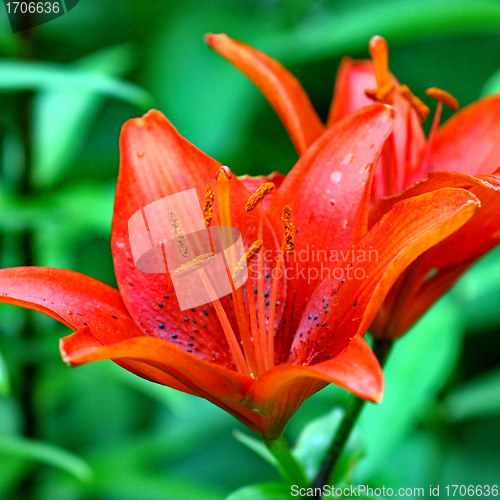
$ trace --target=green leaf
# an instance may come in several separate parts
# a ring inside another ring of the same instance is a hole
[[[288,63],[309,62],[323,58],[343,56],[361,50],[366,52],[368,40],[376,33],[385,37],[391,42],[414,42],[416,39],[435,35],[436,31],[441,35],[484,33],[498,33],[500,22],[500,4],[494,0],[418,0],[387,0],[357,6],[355,9],[351,8],[324,13],[320,20],[316,17],[309,19],[292,32],[277,34],[271,38],[261,41],[259,46],[270,52],[280,60]]]
[[[291,497],[291,489],[283,484],[277,483],[263,483],[244,487],[230,494],[225,500],[289,500]]]
[[[238,441],[246,446],[253,451],[258,455],[264,460],[273,466],[280,471],[280,469],[277,461],[275,458],[266,447],[263,442],[238,430],[234,430],[233,435]]]
[[[496,416],[500,414],[500,369],[496,369],[471,381],[456,389],[448,396],[444,403],[443,408],[444,413],[453,421],[460,421],[472,418]]]
[[[152,99],[149,93],[136,85],[113,78],[96,74],[67,66],[44,62],[29,62],[9,60],[0,60],[0,92],[29,90],[38,91],[53,91],[66,92],[70,90],[74,92],[96,92],[127,102],[145,110],[149,109],[152,104]]]
[[[95,471],[95,479],[89,486],[93,497],[97,492],[99,498],[118,498],[138,500],[221,500],[224,494],[218,486],[208,484],[198,478],[190,479],[182,476],[164,472],[160,473],[143,472],[136,469],[120,468],[121,463],[115,464],[111,467],[101,467]]]
[[[499,93],[500,91],[500,68],[499,70],[495,72],[487,82],[484,87],[481,93],[481,96],[486,96],[492,94]]]
[[[53,445],[38,441],[17,436],[0,435],[0,453],[7,454],[10,456],[34,460],[59,468],[68,472],[77,478],[82,481],[89,481],[92,476],[92,471],[89,465],[79,457],[67,451]]]
[[[10,391],[10,387],[9,378],[7,367],[4,360],[2,355],[0,351],[0,396],[6,396],[8,395]]]
[[[500,318],[498,314],[498,305],[500,298],[500,246],[490,252],[477,263],[463,276],[451,291],[453,298],[460,301],[467,323],[467,329],[470,333],[481,331],[498,329],[500,322]]]
[[[61,172],[68,168],[78,157],[87,138],[91,127],[105,102],[106,98],[102,93],[92,90],[91,91],[69,89],[47,90],[39,93],[35,98],[33,104],[33,169],[32,174],[34,184],[39,187],[47,187],[54,183],[60,176]],[[130,45],[122,45],[102,50],[75,63],[74,68],[85,73],[113,77],[122,76],[132,68],[133,51]]]
[[[386,454],[395,449],[415,428],[420,417],[435,398],[437,394],[446,382],[457,361],[461,346],[463,330],[460,312],[448,297],[444,297],[410,332],[396,342],[385,367],[385,376],[386,384],[382,403],[367,405],[361,415],[359,422],[363,441],[367,451],[367,458],[358,464],[356,471],[363,477],[380,468]]]
[[[322,460],[332,440],[343,417],[344,412],[340,408],[336,408],[329,413],[310,422],[304,429],[300,435],[292,452],[295,457],[302,465],[308,478],[311,480],[317,475]]]

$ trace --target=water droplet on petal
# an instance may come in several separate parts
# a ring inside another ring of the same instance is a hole
[[[347,153],[342,162],[343,164],[347,164],[351,162],[355,159],[355,156],[351,153]]]
[[[333,173],[332,171],[331,178],[332,182],[338,182],[340,181],[342,177],[342,173],[339,171],[334,171]]]

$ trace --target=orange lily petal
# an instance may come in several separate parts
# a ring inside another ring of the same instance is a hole
[[[500,165],[500,94],[495,94],[479,100],[457,112],[438,129],[432,149],[430,159],[430,164],[434,170],[456,171],[472,175],[489,174],[495,171]]]
[[[283,316],[287,321],[287,328],[291,328],[298,320],[292,315],[299,312],[321,280],[322,263],[311,257],[310,252],[322,250],[328,253],[333,249],[349,249],[366,233],[368,208],[373,167],[393,125],[393,111],[385,105],[377,104],[349,115],[326,131],[307,151],[286,177],[272,200],[268,213],[272,220],[278,220],[283,206],[288,205],[292,208],[293,218],[297,233],[295,251],[289,258],[288,266],[292,271],[293,279],[288,280],[287,296],[294,299],[287,300],[288,316]],[[284,362],[288,356],[292,331],[288,330],[282,334],[283,340],[281,358]],[[283,234],[282,227],[275,226],[277,233]],[[309,256],[305,259],[301,257],[304,252]]]
[[[161,382],[160,372],[167,376],[166,381],[177,380],[180,385],[188,388],[190,392],[204,398],[231,413],[256,432],[262,434],[261,417],[240,404],[244,398],[249,388],[255,382],[252,378],[239,373],[214,363],[207,362],[188,353],[173,344],[154,337],[140,337],[126,340],[117,344],[65,352],[65,361],[73,365],[78,365],[99,360],[110,359],[130,365],[136,368],[141,376]]]
[[[38,267],[18,267],[0,270],[0,302],[12,304],[43,312],[75,330],[81,329],[88,325],[92,333],[100,344],[111,344],[126,339],[143,335],[129,314],[118,291],[110,286],[85,275],[72,271],[54,268]]]
[[[387,297],[370,329],[374,335],[381,337],[396,338],[406,332],[425,312],[430,306],[454,284],[461,274],[479,258],[500,242],[500,223],[497,216],[500,211],[500,178],[496,176],[473,177],[465,174],[450,172],[437,172],[429,174],[427,179],[411,187],[400,195],[380,201],[372,208],[370,219],[375,220],[392,205],[398,201],[446,186],[466,188],[479,199],[481,206],[473,218],[443,241],[427,251],[403,273]]]
[[[333,278],[325,280],[315,292],[302,316],[297,335],[294,340],[290,362],[313,364],[329,356],[333,358],[341,352],[356,335],[367,330],[389,290],[403,270],[421,254],[454,232],[473,216],[478,206],[478,199],[466,190],[445,188],[399,202],[380,220],[354,249],[354,261],[346,265],[342,280]],[[319,321],[308,318],[318,313]],[[299,333],[309,331],[304,340]],[[323,296],[329,299],[326,306]]]
[[[77,359],[84,355],[94,351],[104,346],[92,333],[89,327],[83,327],[83,328],[66,337],[60,339],[60,350],[62,359],[72,365],[72,360]],[[199,395],[173,377],[153,366],[139,361],[130,360],[126,363],[122,361],[116,360],[117,364],[137,375],[150,381],[162,384],[193,395]]]
[[[361,336],[356,336],[348,347],[335,359],[310,366],[291,364],[278,365],[264,373],[251,387],[245,399],[244,403],[247,407],[256,411],[263,417],[262,426],[267,424],[266,433],[272,437],[281,435],[288,421],[302,403],[306,399],[329,383],[333,383],[347,389],[362,398],[377,402],[381,400],[384,382],[382,370],[378,361],[368,345]],[[268,421],[271,415],[273,420]]]
[[[205,39],[209,45],[243,72],[260,90],[277,113],[286,128],[299,155],[303,154],[310,144],[314,142],[324,130],[324,126],[319,118],[301,84],[290,72],[277,61],[244,43],[234,40],[223,34],[208,34]]]
[[[160,112],[152,110],[142,118],[130,120],[124,124],[120,140],[121,161],[115,203],[112,234],[112,249],[117,281],[127,309],[147,335],[159,337],[186,348],[189,342],[194,344],[193,354],[228,367],[233,366],[228,347],[216,314],[211,305],[186,311],[180,311],[169,272],[146,274],[136,269],[131,257],[128,227],[128,220],[136,212],[156,200],[195,187],[201,207],[203,202],[205,188],[208,183],[214,184],[214,176],[221,164],[206,155],[181,136],[168,120]],[[246,246],[256,240],[259,216],[258,211],[246,212],[245,205],[250,194],[242,183],[234,175],[231,182],[231,209],[232,225],[240,231]],[[267,221],[264,227],[264,243],[268,249],[274,250],[278,245],[271,225]],[[230,300],[228,296],[221,301],[229,306]],[[270,289],[271,284],[266,282],[266,287]]]
[[[331,125],[350,113],[374,102],[365,95],[365,89],[376,89],[377,85],[373,63],[366,60],[356,61],[350,58],[344,58],[341,62],[336,78],[334,94],[327,123]],[[395,113],[394,135],[398,172],[397,170],[396,187],[399,192],[406,187],[411,179],[423,177],[424,173],[418,171],[417,157],[425,145],[425,136],[416,112],[411,109],[411,160],[408,165],[405,160],[407,144],[407,123],[409,107],[408,103],[396,90],[393,94],[393,106]],[[377,165],[374,176],[373,185],[373,199],[379,199],[384,193],[382,158]],[[391,75],[392,82],[399,88],[399,83],[395,77]]]

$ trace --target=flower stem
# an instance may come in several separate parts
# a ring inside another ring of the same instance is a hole
[[[322,463],[319,471],[313,483],[313,488],[321,488],[328,483],[328,479],[344,448],[350,434],[361,411],[364,406],[365,401],[354,396],[350,398],[346,412],[342,421]],[[320,499],[321,495],[316,498]]]
[[[264,443],[268,449],[277,461],[280,472],[283,478],[292,485],[296,485],[300,487],[307,487],[309,483],[301,466],[292,455],[289,449],[281,436],[280,438],[269,440],[264,439]]]
[[[345,414],[324,458],[319,471],[313,483],[313,488],[319,488],[318,491],[322,491],[323,487],[328,484],[328,480],[344,449],[351,432],[364,406],[365,401],[353,395],[348,402]],[[381,365],[383,366],[389,354],[392,344],[392,340],[380,339],[374,339],[373,350]],[[321,500],[321,494],[315,497]]]

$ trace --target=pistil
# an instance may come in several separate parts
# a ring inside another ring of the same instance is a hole
[[[391,78],[389,71],[389,51],[387,42],[383,37],[377,36],[373,36],[369,43],[369,51],[374,65],[377,88],[376,90],[368,89],[364,91],[369,98],[384,104],[392,105],[395,85]],[[384,144],[382,153],[384,190],[386,196],[396,193],[397,165],[397,159],[395,141],[393,132]]]
[[[386,40],[380,36],[373,36],[369,43],[369,51],[374,65],[377,88],[381,92],[380,97],[383,97],[383,103],[391,105],[392,103],[392,91],[388,91],[391,87],[392,84],[389,72],[389,49]]]
[[[226,262],[226,268],[232,291],[233,300],[235,308],[235,313],[237,321],[244,353],[252,376],[256,377],[258,371],[255,351],[253,345],[245,312],[241,289],[235,289],[234,283],[229,269],[235,269],[238,262]],[[220,222],[221,226],[226,226],[223,231],[224,249],[230,248],[234,243],[232,236],[230,202],[230,186],[232,177],[232,173],[227,166],[221,166],[215,175],[217,186],[217,197],[219,208]],[[234,260],[234,255],[230,252],[229,258]],[[225,251],[222,255],[226,258]]]

